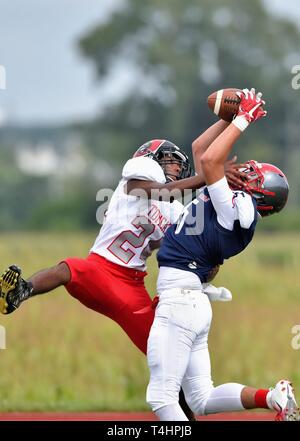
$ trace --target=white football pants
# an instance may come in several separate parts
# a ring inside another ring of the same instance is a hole
[[[160,419],[178,421],[187,419],[178,402],[179,391],[182,386],[187,403],[193,412],[199,415],[234,410],[243,410],[241,399],[241,392],[244,386],[236,383],[228,383],[214,388],[211,378],[211,368],[207,341],[212,317],[211,305],[207,296],[200,290],[194,290],[176,288],[163,291],[160,295],[159,303],[156,309],[155,318],[149,335],[147,355],[150,372],[150,380],[147,390],[147,401]]]

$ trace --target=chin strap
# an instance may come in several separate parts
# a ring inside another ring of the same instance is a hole
[[[177,177],[173,177],[172,175],[165,175],[166,179],[166,183],[170,182],[174,182],[178,180]]]

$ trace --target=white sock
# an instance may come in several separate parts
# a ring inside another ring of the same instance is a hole
[[[272,393],[272,389],[271,391],[270,389],[266,396],[266,400],[267,406],[270,408],[268,409],[274,410],[274,408],[272,404],[271,397]]]
[[[188,421],[188,419],[182,410],[178,402],[174,404],[170,404],[162,407],[156,410],[155,413],[158,417],[160,421]]]
[[[242,404],[241,398],[241,394],[242,390],[245,386],[237,383],[228,383],[215,387],[211,392],[206,404],[204,414],[224,412],[232,411],[245,410]]]

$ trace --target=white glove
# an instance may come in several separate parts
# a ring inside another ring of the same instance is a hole
[[[208,283],[204,283],[206,284],[203,284],[203,291],[208,297],[210,301],[224,301],[222,302],[231,301],[232,299],[232,294],[227,288],[223,287],[216,287]]]

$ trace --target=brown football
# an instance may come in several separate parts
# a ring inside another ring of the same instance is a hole
[[[231,122],[234,115],[238,112],[240,102],[240,98],[236,94],[237,91],[241,91],[241,89],[233,88],[229,88],[225,89],[222,89],[211,94],[207,99],[208,107],[218,116],[222,119],[226,121]]]

